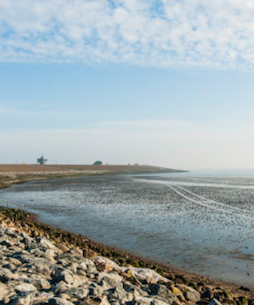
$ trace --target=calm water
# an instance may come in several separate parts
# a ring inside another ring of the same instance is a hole
[[[64,229],[85,235],[95,240],[143,255],[160,261],[167,262],[176,267],[200,274],[237,283],[243,285],[254,287],[254,170],[244,172],[206,172],[152,175],[75,178],[34,182],[16,186],[0,192],[0,204],[5,206],[22,208],[38,214],[40,219],[47,223],[56,225]]]

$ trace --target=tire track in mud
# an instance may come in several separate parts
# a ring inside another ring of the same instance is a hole
[[[220,208],[216,206],[213,206],[199,200],[194,199],[189,196],[188,196],[176,189],[177,188],[170,185],[165,185],[171,189],[180,196],[185,199],[194,203],[211,209],[232,215],[236,214],[235,213],[235,211],[230,211],[223,209]],[[185,189],[184,190],[185,192]]]
[[[245,209],[239,209],[241,208],[231,206],[214,200],[205,198],[205,197],[198,195],[180,186],[176,186],[179,188],[195,197],[200,198],[198,199],[203,200],[208,203],[214,203],[221,206],[226,207],[232,210],[243,212],[249,213],[251,212]]]
[[[176,185],[176,183],[172,183],[163,181],[151,180],[140,179],[139,182],[142,182],[158,184],[162,184],[169,188],[181,197],[195,204],[220,212],[235,216],[237,216],[245,218],[252,220],[254,219],[254,215],[250,215],[251,212],[247,210],[238,208],[239,207],[233,207],[223,203],[210,199],[204,197],[194,193],[179,185]],[[241,214],[238,213],[240,212]]]

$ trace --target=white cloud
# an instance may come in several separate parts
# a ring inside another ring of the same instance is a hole
[[[254,5],[252,0],[215,0],[211,1],[191,0],[160,0],[156,1],[148,0],[109,1],[103,0],[46,0],[42,1],[26,0],[2,0],[0,4],[0,62],[48,62],[79,61],[91,64],[111,62],[147,66],[196,66],[221,69],[234,68],[253,70],[254,62],[254,23]]]

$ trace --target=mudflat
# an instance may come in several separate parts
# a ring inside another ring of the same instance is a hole
[[[180,285],[191,287],[199,293],[200,299],[197,304],[208,304],[213,297],[228,304],[252,304],[254,300],[254,292],[250,289],[232,284],[213,280],[206,277],[188,273],[154,261],[148,260],[138,256],[110,247],[96,243],[89,239],[66,232],[41,224],[31,215],[17,210],[5,209],[1,209],[2,219],[7,223],[11,222],[18,225],[19,228],[21,225],[30,236],[35,237],[41,232],[40,235],[45,236],[60,243],[68,236],[70,242],[82,249],[88,249],[108,258],[109,258],[121,265],[131,265],[135,267],[140,267],[151,268],[156,271],[169,280],[173,287],[169,287],[172,292],[174,287],[183,287]],[[20,183],[31,180],[38,179],[57,178],[62,176],[58,175],[61,165],[54,166],[55,170],[50,170],[50,165],[46,165],[42,166],[38,165],[3,165],[0,169],[9,168],[9,170],[2,171],[2,187],[7,187],[14,183]],[[112,167],[115,171],[106,171],[106,173],[124,173],[128,168],[128,173],[131,173],[131,169],[137,168],[137,172],[145,172],[145,169],[157,172],[159,168],[147,166],[108,166],[83,166],[87,172],[79,173],[80,169],[75,170],[69,165],[63,165],[63,168],[69,167],[65,174],[73,176],[96,174],[102,174],[102,169]],[[45,170],[36,171],[35,167],[44,168]],[[161,171],[169,172],[171,170],[162,168]],[[180,296],[178,301],[183,301]],[[16,172],[12,170],[16,168]],[[194,305],[196,302],[192,302]],[[17,169],[19,167],[20,171]]]

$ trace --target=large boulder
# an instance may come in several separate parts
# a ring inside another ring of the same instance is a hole
[[[2,300],[3,302],[7,297],[11,297],[11,296],[16,294],[14,289],[10,287],[5,284],[0,282],[0,304]]]
[[[14,291],[19,292],[32,292],[37,291],[37,288],[33,285],[29,283],[21,283],[13,288],[16,290]]]
[[[108,288],[112,288],[118,286],[119,286],[123,287],[122,280],[123,279],[120,275],[116,274],[105,274],[101,279],[99,283],[99,285],[104,287],[105,285]]]
[[[166,302],[168,302],[168,304],[172,304],[175,302],[179,302],[177,297],[164,285],[158,284],[150,284],[149,287],[148,293],[151,295],[158,296],[162,298]]]
[[[93,296],[88,296],[87,298],[83,300],[80,304],[85,305],[110,305],[110,304],[106,296],[97,297]]]
[[[68,270],[59,270],[57,271],[56,272],[54,278],[53,276],[53,280],[56,284],[57,283],[61,281],[63,281],[69,284],[73,284],[74,279],[73,278],[73,274]]]
[[[176,285],[178,289],[180,289],[183,293],[187,301],[197,302],[200,301],[201,297],[201,294],[193,288],[182,284],[178,284]]]
[[[94,273],[98,271],[97,270],[93,261],[89,259],[85,258],[82,258],[81,262],[79,264],[78,262],[77,269],[77,273],[79,273],[79,271],[83,271],[90,274],[90,273]]]
[[[65,295],[66,294],[71,298],[83,299],[88,296],[90,291],[88,291],[90,290],[86,288],[72,287],[70,288],[69,288],[65,291]]]
[[[199,301],[200,301],[201,297],[199,292],[198,292],[194,289],[190,287],[189,286],[185,294],[185,296],[186,300],[195,302],[195,303]]]
[[[91,295],[97,297],[101,297],[104,293],[104,289],[100,286],[97,284],[93,282],[94,283],[91,283],[88,287],[89,291],[89,295]]]
[[[209,305],[222,305],[222,303],[220,303],[217,299],[213,298],[210,302]]]
[[[6,268],[4,268],[0,266],[0,282],[6,283],[7,282],[10,280],[13,280],[18,279],[19,276],[18,275],[13,273],[13,272]]]
[[[68,301],[58,297],[55,297],[50,299],[49,298],[48,305],[74,305],[74,303]]]

